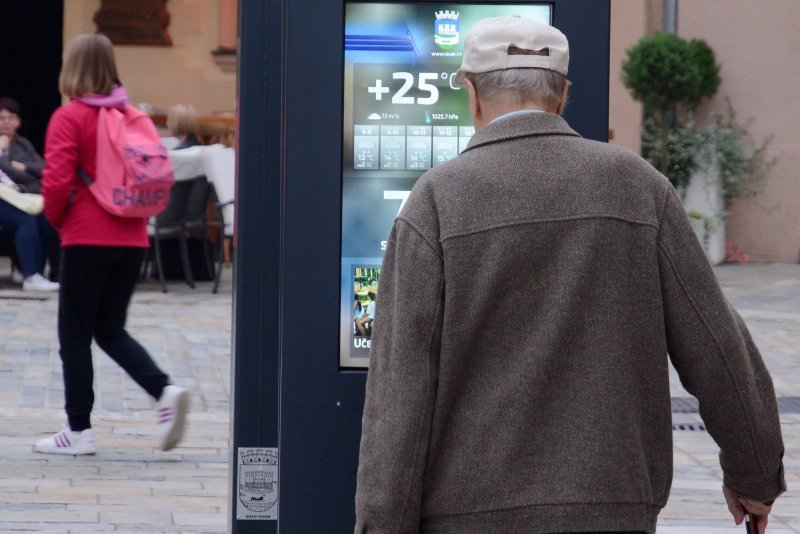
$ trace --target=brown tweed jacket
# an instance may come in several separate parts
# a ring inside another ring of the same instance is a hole
[[[535,113],[514,116],[482,127],[459,158],[431,170],[419,180],[393,228],[382,267],[364,412],[356,502],[357,532],[512,533],[637,530],[654,531],[657,514],[667,501],[672,477],[671,412],[668,367],[670,359],[686,389],[699,399],[702,418],[719,447],[725,484],[737,492],[766,502],[783,490],[783,447],[772,380],[742,320],[724,298],[678,197],[668,181],[641,158],[624,149],[580,138],[557,114]]]

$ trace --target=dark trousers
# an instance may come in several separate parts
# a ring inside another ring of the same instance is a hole
[[[45,217],[43,213],[36,217],[39,226],[40,234],[45,252],[45,257],[49,265],[49,274],[48,278],[53,281],[57,281],[59,276],[60,254],[61,256],[60,238],[58,233]]]
[[[4,201],[0,201],[0,228],[13,237],[17,260],[23,276],[27,277],[37,273],[43,273],[48,247],[58,238],[55,230],[51,227],[42,214],[35,216],[22,211]]]
[[[146,250],[142,248],[125,247],[69,246],[63,248],[61,257],[58,331],[65,388],[65,407],[71,430],[78,431],[90,428],[90,415],[94,400],[91,343],[93,337],[98,345],[149,394],[156,399],[160,397],[164,387],[169,384],[169,377],[161,371],[143,347],[126,332],[125,327],[128,306],[140,274],[140,269]]]

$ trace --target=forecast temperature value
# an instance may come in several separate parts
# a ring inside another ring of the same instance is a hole
[[[376,78],[373,85],[367,88],[368,93],[374,95],[375,101],[382,102],[385,97],[389,97],[392,104],[405,105],[433,105],[437,103],[440,95],[439,88],[434,82],[444,82],[453,90],[457,91],[461,89],[454,81],[455,73],[420,72],[416,74],[404,71],[391,72],[391,87],[384,84],[384,79]],[[409,95],[415,89],[416,96]]]

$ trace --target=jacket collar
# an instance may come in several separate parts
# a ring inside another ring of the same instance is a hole
[[[478,130],[472,137],[464,151],[470,150],[479,146],[521,137],[555,135],[563,135],[581,137],[578,133],[574,131],[560,115],[546,112],[540,113],[527,113],[513,116],[497,122],[487,124]]]

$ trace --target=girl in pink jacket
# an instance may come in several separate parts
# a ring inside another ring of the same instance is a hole
[[[47,129],[42,193],[45,198],[45,216],[60,233],[62,249],[59,278],[60,288],[59,298],[58,331],[65,389],[67,423],[61,431],[36,443],[33,449],[37,452],[63,454],[94,454],[96,450],[91,428],[90,417],[94,399],[91,345],[92,339],[144,389],[158,402],[159,446],[163,451],[173,448],[183,436],[189,401],[189,391],[170,383],[168,376],[158,367],[147,352],[125,329],[127,311],[149,243],[145,218],[124,218],[113,215],[102,208],[77,174],[78,165],[94,180],[96,171],[98,110],[102,107],[114,107],[124,110],[128,107],[126,91],[119,81],[111,43],[106,36],[85,33],[74,38],[67,46],[59,82],[61,93],[72,100],[53,114]]]

